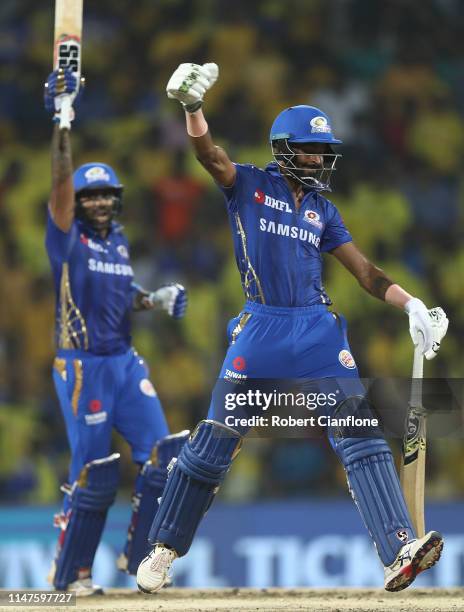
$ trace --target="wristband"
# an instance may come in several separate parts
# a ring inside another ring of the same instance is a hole
[[[186,112],[190,113],[194,113],[202,107],[202,99],[198,101],[191,104],[186,104],[182,103],[184,108]]]

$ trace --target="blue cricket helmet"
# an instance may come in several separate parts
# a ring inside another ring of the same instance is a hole
[[[107,164],[96,162],[81,165],[74,173],[73,178],[74,189],[76,194],[82,191],[98,189],[112,189],[120,196],[124,187],[120,182],[114,170]]]
[[[297,105],[286,109],[277,116],[272,125],[270,132],[270,142],[272,143],[278,140],[286,140],[290,143],[326,143],[330,145],[337,144],[341,144],[343,142],[333,137],[331,123],[329,117],[321,110],[315,107],[306,105]]]
[[[81,197],[87,192],[91,192],[96,190],[106,189],[114,192],[113,199],[112,219],[120,214],[122,209],[122,198],[123,186],[120,182],[115,172],[109,165],[98,162],[93,162],[82,165],[74,172],[73,181],[76,202],[75,211],[76,218],[89,222],[86,212],[81,203]]]

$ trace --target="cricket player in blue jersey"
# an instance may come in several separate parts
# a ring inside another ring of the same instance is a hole
[[[160,309],[177,319],[184,316],[187,304],[186,290],[179,284],[166,285],[151,293],[135,283],[128,243],[121,226],[115,220],[121,211],[123,187],[113,169],[105,163],[95,162],[84,164],[73,173],[69,129],[59,129],[61,95],[68,94],[75,98],[79,85],[71,72],[59,70],[49,75],[45,88],[45,106],[53,114],[55,122],[52,143],[52,185],[46,232],[46,246],[54,278],[56,301],[56,327],[57,353],[53,368],[53,379],[65,421],[71,456],[68,484],[62,488],[65,494],[63,512],[56,517],[56,526],[61,529],[56,556],[49,579],[58,590],[73,590],[82,596],[102,592],[92,581],[91,569],[109,509],[117,492],[119,455],[110,452],[112,429],[116,429],[130,445],[133,461],[140,466],[133,499],[133,513],[124,550],[117,566],[134,574],[140,562],[150,549],[147,539],[156,508],[156,501],[162,492],[167,474],[167,466],[186,440],[188,432],[170,435],[160,402],[150,379],[147,364],[131,346],[130,321],[132,311]]]
[[[426,359],[434,358],[447,329],[448,321],[442,308],[430,309],[391,280],[358,250],[336,207],[320,193],[329,189],[330,177],[339,156],[333,148],[342,143],[333,135],[329,117],[322,110],[309,106],[295,106],[281,111],[271,127],[270,142],[274,161],[263,170],[253,166],[232,163],[224,150],[213,143],[202,109],[203,96],[218,78],[217,64],[180,64],[167,85],[167,96],[181,102],[185,111],[187,129],[196,157],[214,179],[225,196],[236,256],[246,300],[243,310],[229,325],[230,345],[219,377],[224,380],[301,378],[321,381],[341,381],[341,395],[333,414],[372,415],[347,339],[346,320],[327,310],[331,303],[322,283],[321,253],[331,253],[353,274],[363,288],[372,295],[408,312],[411,337],[415,345],[421,343]],[[153,551],[142,561],[137,573],[137,584],[143,592],[156,592],[165,584],[173,561],[188,551],[197,528],[240,447],[247,426],[229,427],[224,416],[224,406],[213,398],[207,419],[200,423],[171,466],[168,479],[150,534]],[[382,434],[373,436],[338,435],[329,429],[329,438],[346,471],[349,488],[385,569],[385,589],[396,592],[410,585],[419,573],[435,564],[439,558],[443,544],[441,535],[433,530],[420,539],[416,537],[398,480],[391,451]],[[230,108],[227,120],[234,120]]]

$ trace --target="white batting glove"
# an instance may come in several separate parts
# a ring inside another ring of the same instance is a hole
[[[201,65],[190,63],[182,63],[175,71],[170,78],[166,88],[168,98],[179,100],[188,112],[194,112],[201,107],[204,95],[214,84],[218,78],[219,70],[217,64],[213,63],[208,63]]]
[[[181,285],[177,283],[164,286],[151,293],[142,299],[147,308],[154,308],[159,307],[166,311],[171,316],[174,318],[182,318],[185,314],[188,301],[186,289]]]
[[[405,310],[409,316],[409,328],[411,337],[415,346],[421,345],[423,354],[427,360],[433,359],[439,351],[441,341],[446,334],[448,327],[449,321],[445,313],[441,307],[437,307],[429,310],[419,298],[413,298],[405,304]]]

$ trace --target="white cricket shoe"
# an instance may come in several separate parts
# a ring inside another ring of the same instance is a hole
[[[76,597],[85,597],[95,595],[103,595],[104,593],[102,587],[93,584],[91,577],[81,579],[77,580],[71,583],[67,586],[66,591],[72,591],[76,593]]]
[[[158,591],[164,586],[171,582],[171,578],[169,572],[173,562],[177,557],[177,553],[172,549],[170,549],[161,544],[157,544],[147,557],[144,558],[138,567],[136,580],[139,590],[145,593],[154,593]]]
[[[401,548],[395,560],[391,565],[384,568],[384,586],[387,591],[399,591],[408,587],[421,572],[432,567],[439,560],[443,547],[443,538],[441,534],[435,531],[430,531],[423,538],[411,540]]]

